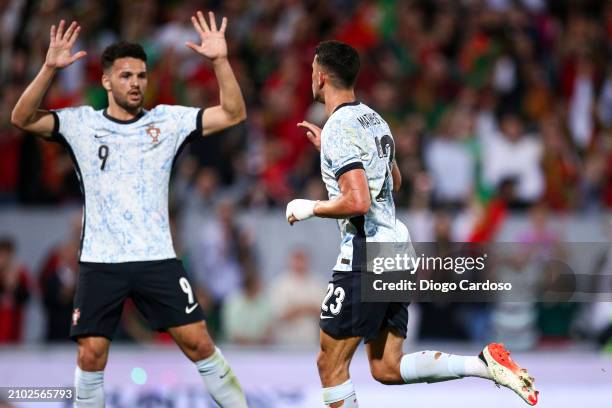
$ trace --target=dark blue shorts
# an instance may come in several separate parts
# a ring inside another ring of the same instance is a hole
[[[408,303],[390,302],[361,302],[361,272],[342,272],[334,271],[323,302],[320,317],[320,328],[329,335],[335,338],[341,338],[357,336],[363,337],[366,343],[375,340],[382,331],[388,328],[398,335],[405,338],[407,333],[408,315]]]
[[[119,322],[125,300],[130,297],[137,308],[148,321],[152,329],[162,331],[168,328],[192,323],[203,320],[204,315],[195,297],[195,291],[180,261],[175,258],[156,261],[113,263],[96,263],[80,262],[77,290],[75,295],[70,334],[71,339],[89,335],[102,336],[112,340]]]

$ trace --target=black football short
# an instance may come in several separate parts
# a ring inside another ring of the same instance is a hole
[[[171,327],[179,326],[203,320],[204,315],[196,300],[194,289],[180,261],[175,258],[156,261],[113,263],[99,263],[81,262],[80,266],[71,324],[70,336],[73,340],[80,336],[94,335],[105,337],[112,340],[119,322],[125,300],[130,297],[137,308],[148,321],[152,329],[161,331]]]
[[[358,336],[363,337],[366,343],[376,339],[384,329],[389,328],[398,335],[406,338],[408,319],[408,303],[390,302],[361,302],[361,272],[342,272],[334,271],[323,301],[320,318],[320,328],[326,333],[335,338],[340,338]]]

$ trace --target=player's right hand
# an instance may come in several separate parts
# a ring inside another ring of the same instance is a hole
[[[83,57],[87,54],[85,51],[80,51],[74,54],[71,54],[71,50],[77,39],[80,31],[80,27],[74,20],[64,33],[65,20],[61,20],[56,30],[56,25],[52,25],[50,31],[50,43],[45,62],[45,66],[52,68],[63,68],[68,66],[77,60]]]
[[[302,199],[294,199],[288,203],[286,210],[286,217],[288,221],[292,226],[295,222],[305,220],[314,216],[314,208],[317,202],[317,201]]]
[[[316,149],[320,151],[321,137],[321,128],[311,123],[306,121],[299,122],[297,126],[306,129],[306,135],[310,142],[314,145]]]

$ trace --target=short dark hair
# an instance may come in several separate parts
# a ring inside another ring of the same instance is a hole
[[[141,45],[124,41],[120,41],[110,45],[102,52],[101,61],[102,69],[105,70],[113,65],[114,61],[120,58],[132,57],[147,62],[147,57],[145,52]]]
[[[329,73],[332,78],[332,84],[340,88],[347,89],[354,86],[360,67],[359,55],[355,49],[349,45],[339,41],[332,40],[322,42],[316,47],[315,54],[317,58],[317,62]]]

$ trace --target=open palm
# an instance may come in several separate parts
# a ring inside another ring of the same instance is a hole
[[[68,29],[64,33],[65,21],[61,20],[56,30],[56,25],[52,25],[50,31],[50,43],[45,62],[46,65],[53,68],[64,68],[86,55],[86,51],[80,51],[75,54],[71,54],[71,50],[77,39],[80,31],[80,27],[76,22],[72,22]]]
[[[225,58],[227,55],[227,44],[225,38],[225,32],[227,24],[227,18],[223,17],[220,29],[217,29],[214,12],[209,12],[210,27],[208,25],[202,12],[198,11],[195,16],[191,17],[192,24],[200,36],[201,44],[199,45],[189,42],[186,43],[187,46],[196,52],[211,60],[214,60],[220,58]]]

